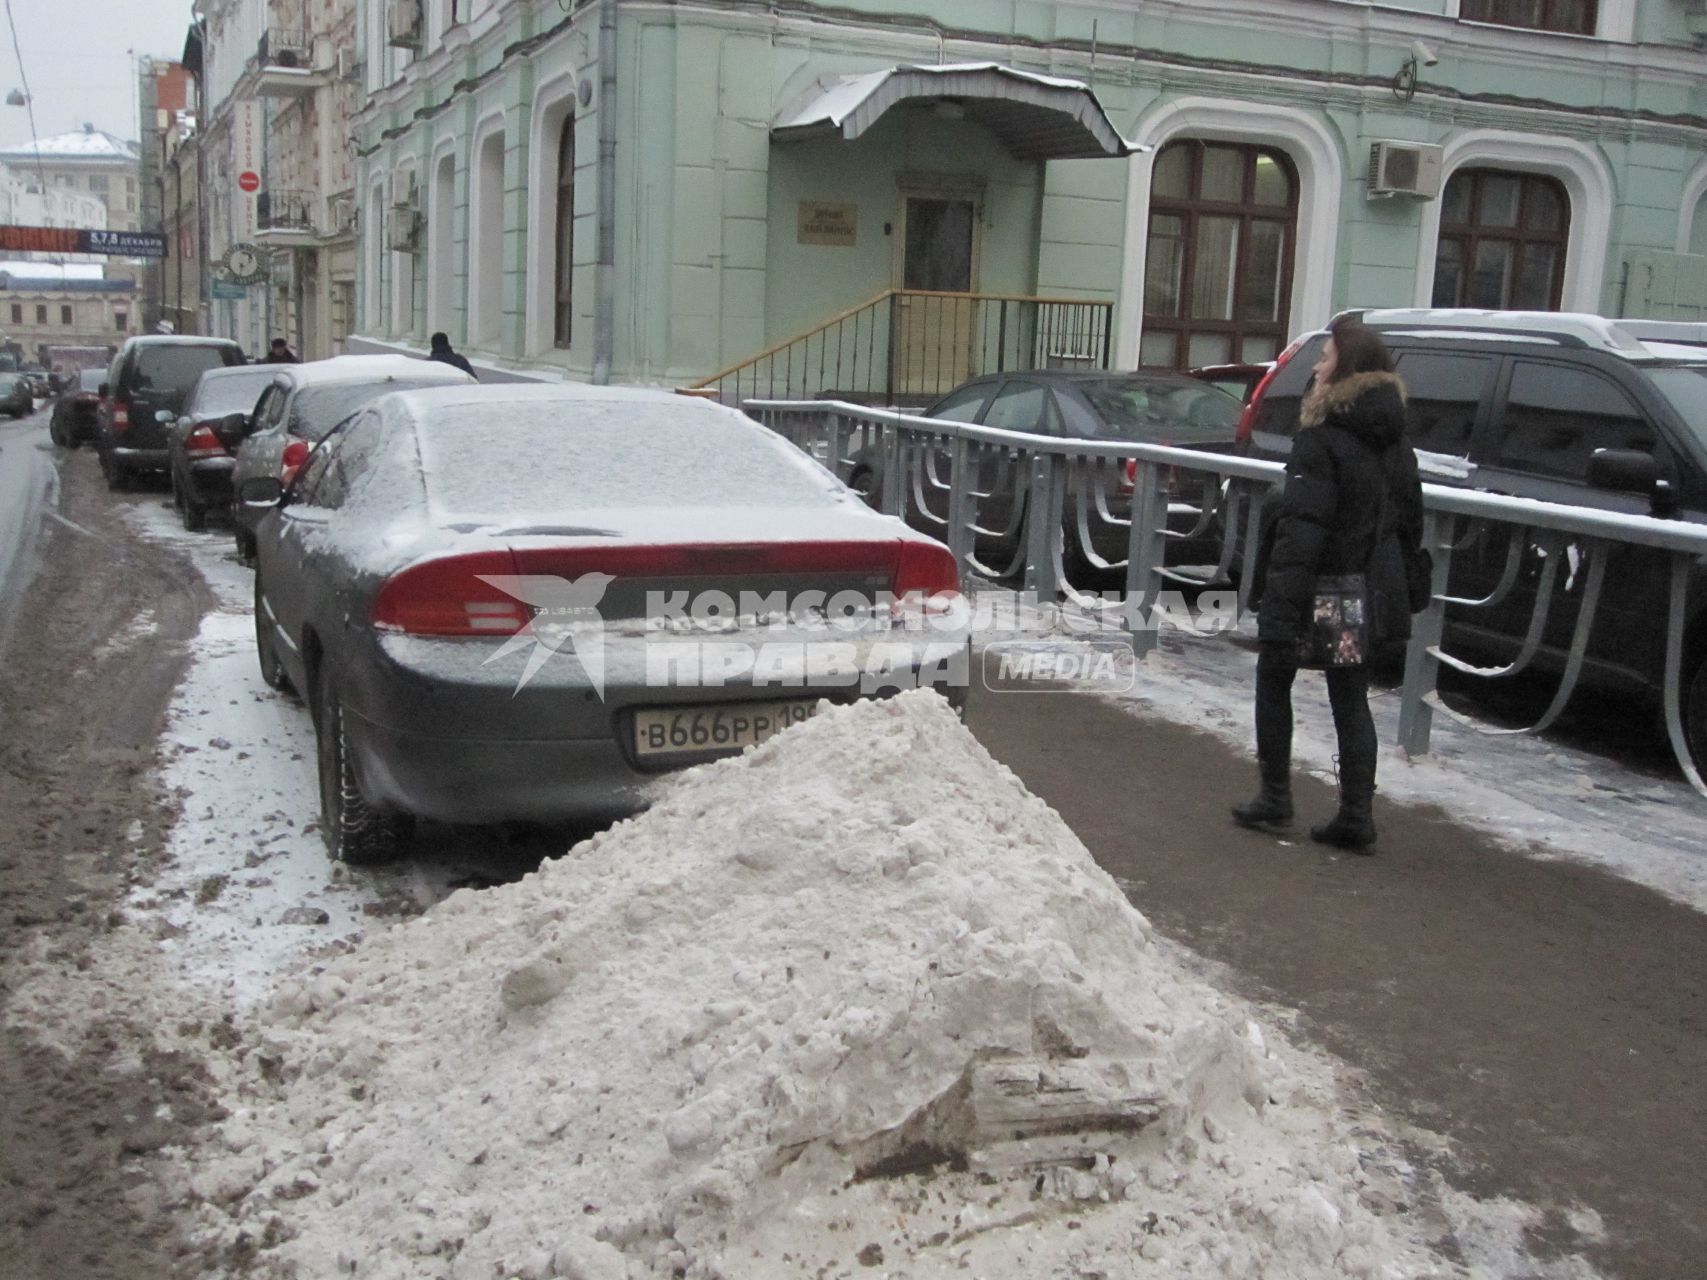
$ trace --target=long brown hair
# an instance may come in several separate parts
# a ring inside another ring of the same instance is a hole
[[[1338,318],[1330,324],[1330,335],[1336,347],[1336,365],[1329,382],[1337,382],[1358,373],[1375,372],[1393,372],[1393,363],[1387,348],[1378,335],[1364,326],[1356,316],[1346,315]]]

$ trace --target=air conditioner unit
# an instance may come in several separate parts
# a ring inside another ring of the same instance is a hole
[[[1437,145],[1382,139],[1371,144],[1366,195],[1371,199],[1409,196],[1424,199],[1438,198],[1441,188],[1443,148]]]
[[[387,223],[387,240],[392,251],[411,253],[415,252],[419,237],[419,215],[416,209],[406,204],[397,204],[390,208]]]
[[[392,46],[413,50],[420,49],[423,20],[421,0],[387,0],[387,43]]]

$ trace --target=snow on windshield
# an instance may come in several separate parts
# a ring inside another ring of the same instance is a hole
[[[430,409],[421,426],[421,457],[431,502],[441,511],[463,514],[504,513],[543,508],[561,511],[672,506],[706,508],[804,507],[822,504],[834,481],[792,446],[744,419],[684,400],[683,405],[591,400],[583,402],[531,401],[447,405]]]

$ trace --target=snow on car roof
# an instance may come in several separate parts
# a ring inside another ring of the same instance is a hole
[[[449,385],[467,384],[472,381],[469,375],[449,364],[393,354],[345,355],[299,364],[280,364],[271,367],[300,386],[379,381],[390,378],[406,378],[419,381],[441,381]]]

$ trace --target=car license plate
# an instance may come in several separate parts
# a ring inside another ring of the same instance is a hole
[[[638,710],[634,717],[635,750],[638,756],[705,754],[733,751],[761,743],[781,730],[809,719],[816,712],[817,700],[800,700]]]

